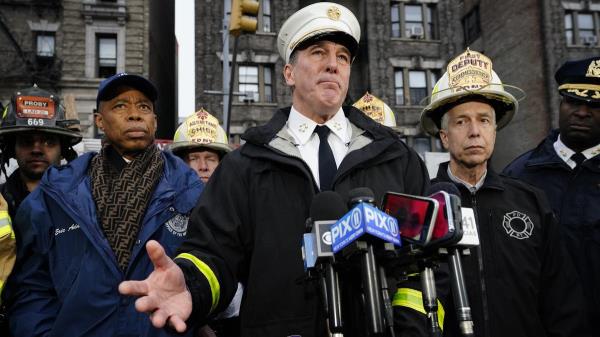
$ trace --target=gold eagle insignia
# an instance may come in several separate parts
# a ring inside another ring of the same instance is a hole
[[[591,62],[588,68],[586,75],[586,77],[596,77],[600,78],[600,60],[595,60]]]
[[[338,21],[341,15],[341,12],[339,8],[335,6],[330,6],[327,11],[327,15],[331,20]]]

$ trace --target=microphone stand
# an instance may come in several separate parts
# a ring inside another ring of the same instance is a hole
[[[440,337],[443,335],[439,325],[437,299],[435,280],[433,270],[430,266],[426,266],[421,273],[422,295],[423,305],[426,313],[430,331],[430,336],[435,337]]]
[[[337,272],[331,262],[325,265],[325,289],[327,302],[328,320],[329,329],[333,336],[343,337],[343,327],[341,302],[340,297],[339,280]]]
[[[395,337],[394,324],[394,320],[392,303],[389,294],[389,289],[387,281],[386,274],[384,267],[379,266],[379,272],[380,282],[381,288],[380,288],[384,306],[385,322],[389,333],[389,337]]]
[[[363,243],[366,247],[366,251],[362,252],[361,260],[362,282],[366,305],[366,312],[368,320],[370,332],[375,335],[384,333],[381,299],[379,291],[380,283],[378,279],[378,269],[376,264],[374,252],[372,244],[364,242],[358,242],[358,244]]]
[[[459,328],[462,336],[466,337],[470,337],[474,336],[473,320],[471,314],[471,309],[469,305],[462,267],[460,252],[456,248],[452,248],[449,252],[448,261],[450,267],[451,283],[452,291]]]

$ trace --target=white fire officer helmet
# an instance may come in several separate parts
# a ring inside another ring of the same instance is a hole
[[[497,74],[492,68],[492,62],[488,57],[478,52],[468,49],[448,63],[447,70],[434,87],[431,96],[427,98],[428,103],[421,115],[421,128],[434,137],[438,135],[442,116],[454,106],[474,98],[482,99],[491,105],[495,109],[497,129],[499,130],[508,124],[518,109],[518,99],[505,89],[510,88],[519,93],[520,99],[524,97],[523,91],[515,86],[503,84]]]
[[[337,3],[325,2],[319,2],[307,6],[299,10],[290,16],[283,24],[278,35],[277,45],[279,53],[285,63],[289,63],[290,56],[294,50],[300,47],[301,50],[304,44],[313,42],[317,39],[323,39],[332,40],[344,45],[348,48],[353,58],[356,56],[361,33],[359,22],[353,13],[347,8]]]
[[[179,156],[183,155],[186,151],[204,148],[217,151],[221,157],[233,150],[228,144],[227,136],[216,118],[202,108],[201,109],[185,119],[185,121],[177,128],[172,144],[168,147],[173,153]]]
[[[397,126],[394,112],[391,109],[387,104],[377,97],[373,95],[368,92],[352,105],[362,111],[368,116],[377,122],[383,125],[393,128]]]

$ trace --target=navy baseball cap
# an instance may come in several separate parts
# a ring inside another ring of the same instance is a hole
[[[572,98],[590,103],[600,103],[600,57],[593,57],[586,59],[566,62],[556,71],[555,78],[559,86],[558,89],[561,94]]]
[[[138,90],[148,97],[153,102],[155,102],[158,96],[157,90],[153,83],[147,79],[139,75],[124,73],[119,73],[103,80],[99,85],[97,97],[97,105],[96,107],[98,110],[100,101],[106,101],[115,97],[118,93],[116,89],[123,86],[127,86]]]

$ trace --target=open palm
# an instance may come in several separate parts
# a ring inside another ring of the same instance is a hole
[[[177,331],[182,334],[187,328],[185,322],[192,312],[192,300],[191,295],[185,284],[185,279],[182,270],[166,254],[163,248],[158,242],[151,240],[146,245],[147,252],[154,266],[154,270],[145,280],[137,281],[124,281],[119,286],[119,292],[124,295],[135,296],[140,296],[135,303],[136,310],[150,314],[150,318],[153,325],[157,328],[162,328],[168,323]]]

